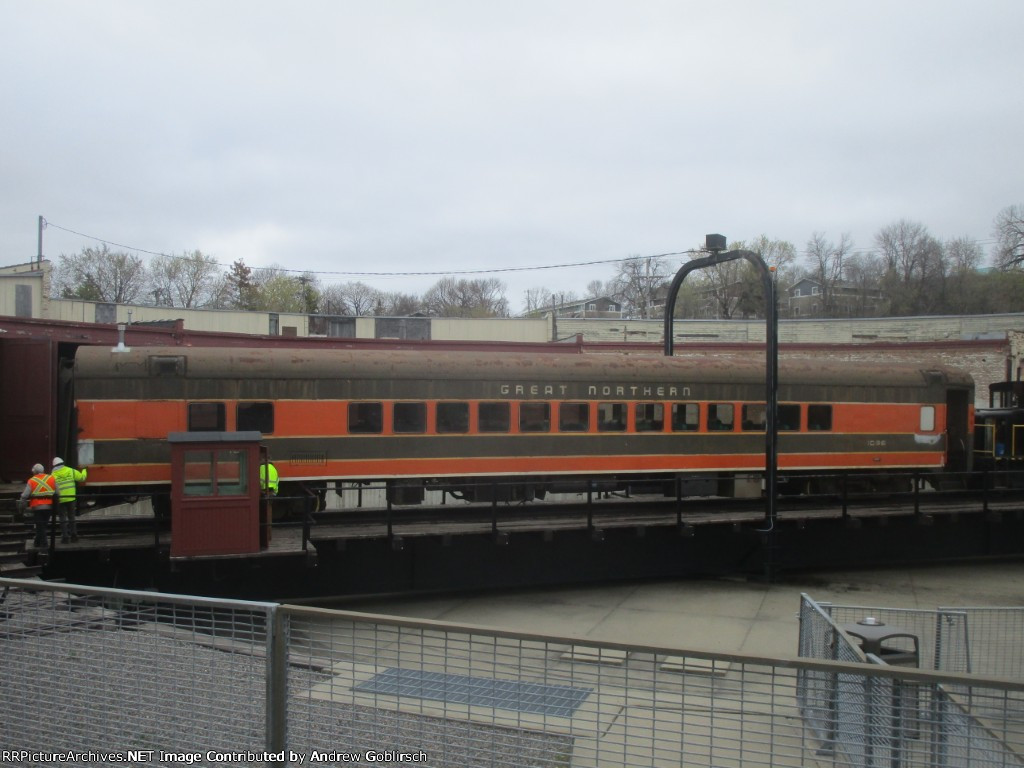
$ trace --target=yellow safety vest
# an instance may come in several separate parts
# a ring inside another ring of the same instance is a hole
[[[68,501],[72,501],[76,499],[76,482],[85,482],[87,475],[87,470],[76,470],[66,465],[62,465],[61,467],[53,471],[52,476],[56,479],[57,487],[62,502]]]
[[[261,484],[261,489],[265,491],[269,489],[270,494],[277,495],[279,486],[279,478],[277,468],[271,463],[266,464],[260,464],[259,473]]]

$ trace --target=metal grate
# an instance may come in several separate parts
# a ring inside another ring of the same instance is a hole
[[[452,674],[411,669],[390,668],[354,688],[360,692],[426,699],[442,702],[511,710],[519,712],[560,717],[571,717],[590,693],[592,689]]]

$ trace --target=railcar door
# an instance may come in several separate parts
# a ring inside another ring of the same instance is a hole
[[[957,472],[970,471],[970,453],[969,449],[973,441],[972,431],[969,423],[970,409],[968,400],[969,392],[965,390],[949,389],[946,395],[946,430],[947,450],[946,463],[948,471]]]

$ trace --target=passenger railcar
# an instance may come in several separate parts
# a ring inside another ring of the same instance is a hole
[[[717,492],[727,494],[731,478],[764,471],[765,379],[762,357],[673,357],[595,353],[582,355],[240,348],[136,348],[125,351],[86,346],[78,350],[73,371],[78,464],[89,467],[89,486],[141,490],[170,484],[168,432],[259,430],[280,473],[283,496],[293,482],[324,486],[333,481],[386,481],[412,501],[423,487],[446,488],[475,501],[488,498],[500,480],[503,497],[521,499],[598,480],[604,488],[675,482],[678,477],[701,477],[724,481]],[[966,469],[974,410],[971,377],[952,368],[782,360],[778,388],[778,464],[780,477],[808,472]]]

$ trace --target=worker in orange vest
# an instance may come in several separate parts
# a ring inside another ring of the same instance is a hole
[[[35,536],[34,547],[39,548],[46,547],[46,527],[54,512],[59,501],[59,493],[56,480],[51,474],[45,472],[43,465],[37,463],[32,468],[33,476],[29,478],[19,500],[22,505],[27,501],[29,509],[33,512],[35,523]]]

